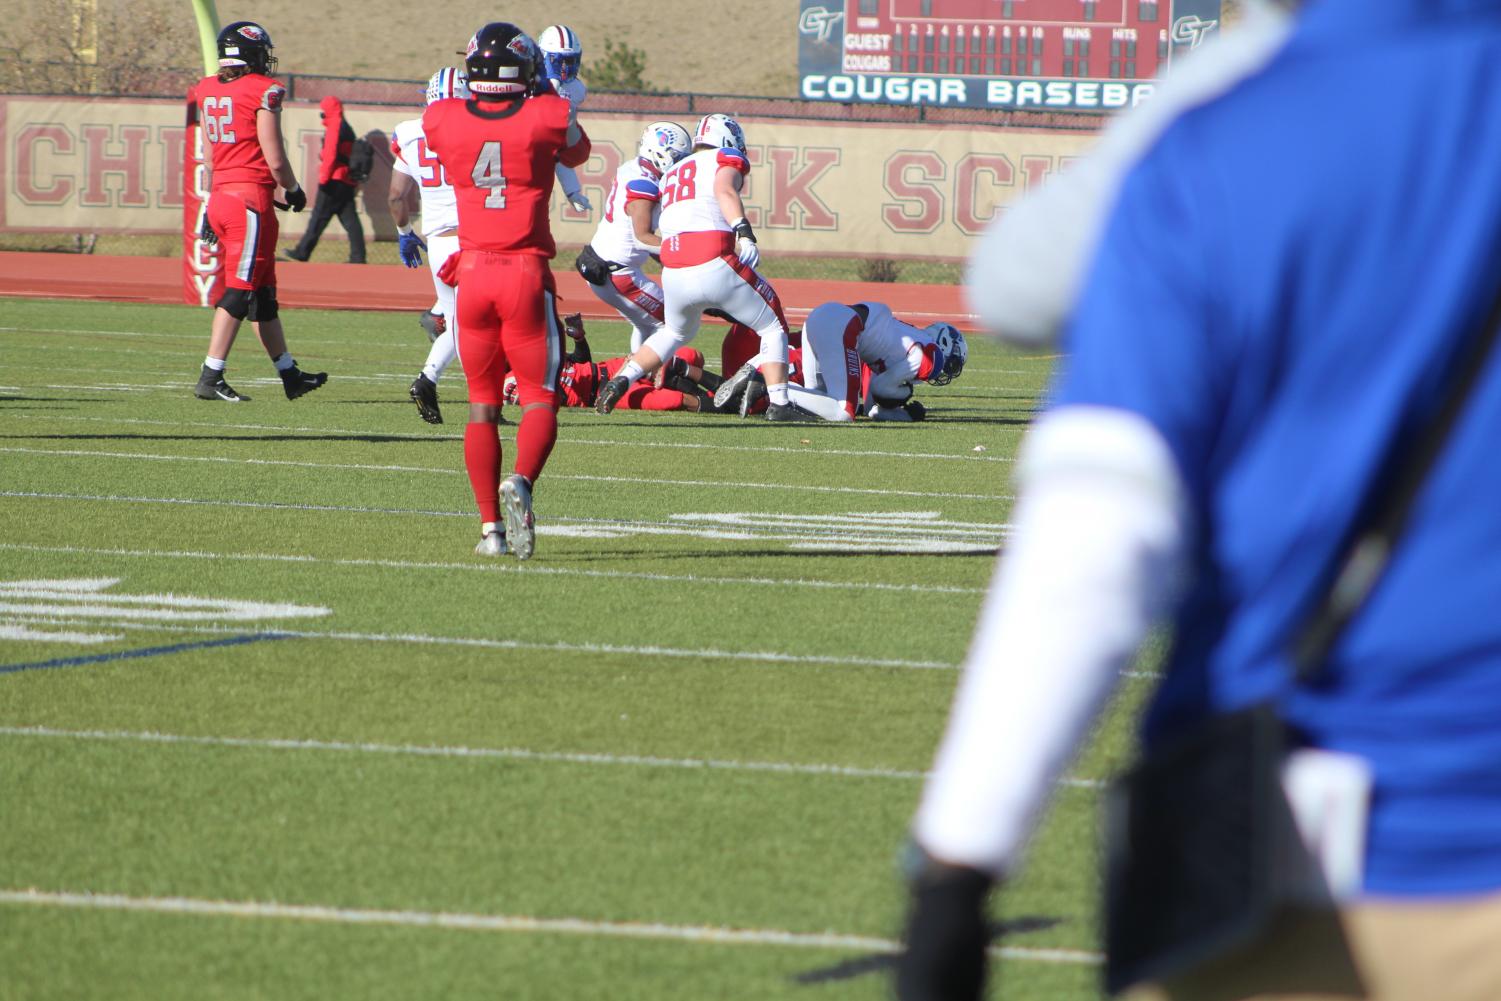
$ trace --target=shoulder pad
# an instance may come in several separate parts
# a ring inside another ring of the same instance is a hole
[[[656,201],[660,199],[660,189],[656,182],[643,177],[630,180],[626,185],[627,195],[627,201],[638,199]]]
[[[748,159],[737,150],[726,148],[717,149],[716,165],[732,167],[743,174],[748,174],[750,167]]]

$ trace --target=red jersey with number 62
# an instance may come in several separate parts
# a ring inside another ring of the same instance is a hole
[[[664,240],[679,234],[702,232],[730,232],[730,223],[725,218],[714,192],[714,181],[719,168],[730,167],[745,175],[750,169],[748,159],[735,148],[719,148],[698,151],[676,163],[663,176],[659,183],[661,211],[659,222],[659,231]]]
[[[275,182],[260,145],[257,130],[257,113],[262,110],[280,113],[286,89],[277,81],[261,74],[249,73],[223,84],[215,76],[205,77],[194,86],[193,94],[205,147],[211,159],[213,189],[227,183],[254,183],[274,186]]]
[[[589,157],[590,141],[582,132],[574,146],[566,146],[570,104],[556,94],[542,94],[517,101],[485,102],[453,98],[429,104],[421,121],[428,148],[439,157],[457,196],[460,247],[466,250],[534,254],[550,258],[556,253],[548,216],[556,162],[577,167]]]

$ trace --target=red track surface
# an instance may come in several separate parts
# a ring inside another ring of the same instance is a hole
[[[175,258],[0,252],[0,296],[12,296],[182,304],[182,262]],[[433,293],[428,268],[410,269],[394,265],[365,265],[277,262],[278,299],[286,307],[375,310],[417,310],[433,304]],[[791,323],[800,323],[810,310],[822,302],[877,301],[887,303],[898,316],[920,325],[942,319],[970,331],[974,322],[958,286],[784,279],[774,281]],[[581,311],[587,318],[614,319],[617,315],[591,294],[582,278],[564,263],[554,262],[562,312]]]

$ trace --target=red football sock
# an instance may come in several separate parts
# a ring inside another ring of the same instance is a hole
[[[524,410],[517,429],[515,472],[523,476],[531,483],[535,483],[543,468],[557,439],[557,417],[555,411],[545,406],[537,406]]]
[[[500,479],[501,451],[498,429],[496,425],[484,422],[471,422],[466,425],[464,440],[465,463],[482,522],[500,522],[498,488]]]

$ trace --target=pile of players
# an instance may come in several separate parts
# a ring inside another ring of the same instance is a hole
[[[557,440],[557,407],[564,402],[607,414],[617,407],[762,412],[769,421],[854,420],[863,394],[865,413],[879,419],[920,420],[924,410],[911,399],[914,380],[942,384],[960,374],[967,354],[963,336],[947,323],[921,329],[902,323],[879,303],[825,304],[810,314],[800,345],[791,337],[777,292],[755,269],[761,254],[740,194],[751,166],[744,132],[734,119],[718,113],[701,118],[692,137],[675,122],[655,122],[642,134],[636,159],[616,172],[597,232],[575,265],[598,297],[632,325],[632,356],[594,363],[581,322],[560,323],[549,260],[556,254],[548,213],[555,178],[577,210],[591,209],[573,170],[590,156],[591,142],[576,118],[587,89],[577,77],[582,48],[574,31],[558,24],[543,31],[541,47],[514,24],[492,21],[469,38],[463,68],[443,67],[429,81],[426,112],[394,129],[391,201],[403,263],[420,268],[425,248],[439,300],[429,315],[433,346],[410,394],[425,421],[441,423],[436,387],[445,366],[460,357],[470,393],[463,457],[482,521],[478,554],[531,556],[535,540],[531,491]],[[205,241],[222,239],[233,272],[216,311],[210,349],[196,390],[201,399],[242,400],[224,381],[224,361],[242,320],[250,319],[294,399],[324,384],[326,375],[302,373],[286,349],[275,298],[276,206],[298,211],[307,203],[287,160],[279,113],[285,91],[275,80],[270,34],[254,22],[235,22],[219,34],[220,72],[196,85],[194,99],[215,170],[202,228]],[[723,350],[727,380],[704,370],[704,356],[688,348],[706,312],[732,322]],[[498,423],[504,403],[519,406],[513,473],[502,480]],[[413,231],[407,203],[413,188],[420,194],[423,233]],[[648,256],[663,265],[660,286],[642,270]],[[565,358],[565,326],[576,347]]]

